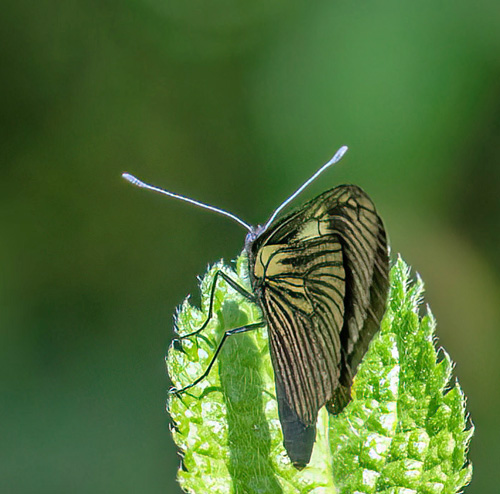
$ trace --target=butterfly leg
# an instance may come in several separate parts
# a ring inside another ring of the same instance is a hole
[[[200,328],[190,333],[182,335],[174,341],[174,345],[179,344],[180,340],[194,336],[198,334],[204,330],[213,316],[213,310],[215,294],[216,289],[219,278],[221,278],[232,288],[246,298],[251,301],[255,301],[254,295],[240,285],[224,272],[220,270],[215,273],[211,287],[209,305],[208,314],[207,318],[203,324]]]
[[[174,387],[170,389],[170,394],[178,395],[184,392],[190,388],[196,385],[200,382],[207,377],[221,350],[225,342],[228,337],[233,335],[242,333],[256,329],[265,326],[264,320],[259,322],[253,323],[226,331],[223,335],[213,356],[211,360],[203,374],[190,384],[182,388],[178,389]]]

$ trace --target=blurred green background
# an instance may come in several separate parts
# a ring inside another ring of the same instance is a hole
[[[385,220],[394,253],[399,252],[426,280],[428,302],[437,318],[439,341],[451,354],[476,427],[471,449],[475,473],[467,493],[498,492],[500,340],[500,256],[500,3],[496,0],[430,2],[263,0],[78,0],[30,2],[3,0],[0,18],[1,177],[0,380],[0,493],[174,493],[178,458],[170,437],[164,405],[168,385],[163,358],[172,336],[173,310],[189,292],[197,298],[196,278],[214,260],[234,258],[242,249],[245,231],[226,219],[132,187],[119,177],[125,170],[164,187],[228,209],[254,224],[263,221],[273,209],[343,144],[351,146],[344,160],[305,192],[299,203],[334,185],[350,181],[360,185],[371,195]]]

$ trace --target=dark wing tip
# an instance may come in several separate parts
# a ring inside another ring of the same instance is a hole
[[[294,467],[299,470],[303,469],[310,461],[316,436],[316,426],[306,426],[298,419],[294,422],[288,422],[286,426],[282,423],[284,438],[284,446],[291,461]]]
[[[316,437],[316,427],[315,422],[311,425],[305,425],[299,418],[296,412],[290,406],[285,396],[280,376],[276,375],[276,386],[279,416],[284,439],[283,443],[289,457],[294,467],[301,471],[309,462],[311,457],[314,444]]]

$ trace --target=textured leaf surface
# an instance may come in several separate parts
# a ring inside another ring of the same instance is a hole
[[[430,313],[420,320],[418,312],[423,287],[420,280],[411,286],[407,266],[399,259],[391,273],[391,290],[389,306],[379,334],[374,340],[356,376],[352,403],[336,418],[322,410],[319,417],[317,438],[310,466],[299,472],[291,465],[282,445],[282,437],[274,394],[274,379],[269,355],[266,329],[261,329],[230,337],[208,377],[180,397],[171,397],[168,406],[173,422],[173,437],[183,456],[183,466],[179,471],[178,480],[185,491],[195,493],[338,493],[445,494],[457,492],[470,481],[471,467],[466,465],[466,452],[472,429],[466,430],[464,397],[457,383],[448,389],[452,366],[449,357],[442,349],[437,356],[433,340],[435,324]],[[205,370],[224,331],[262,319],[259,308],[219,280],[215,297],[214,316],[203,334],[183,340],[182,350],[172,345],[167,357],[168,371],[175,386],[180,387],[192,382]],[[249,290],[245,256],[240,256],[235,272],[221,263],[211,267],[201,283],[202,310],[195,308],[186,299],[176,316],[176,328],[180,335],[192,332],[205,321],[214,274],[220,268]]]
[[[458,383],[450,384],[452,364],[448,354],[442,349],[437,353],[434,345],[435,321],[430,311],[421,319],[418,314],[424,285],[418,277],[415,283],[410,283],[408,266],[399,258],[391,273],[391,288],[389,304],[379,335],[375,339],[358,372],[353,390],[353,400],[344,413],[330,421],[330,439],[333,457],[334,473],[340,493],[435,494],[453,494],[459,492],[470,480],[472,469],[466,458],[467,447],[473,431],[472,427],[466,430],[465,399]]]

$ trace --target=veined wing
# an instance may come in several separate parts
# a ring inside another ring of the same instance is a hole
[[[319,408],[329,402],[334,412],[338,412],[349,402],[352,379],[384,312],[388,286],[388,258],[385,231],[370,198],[357,186],[340,186],[323,194],[280,221],[255,242],[252,251],[252,269],[255,287],[268,323],[271,350],[277,381],[278,400],[284,401],[306,427],[314,425]]]
[[[332,233],[338,235],[342,244],[346,277],[346,289],[344,323],[340,336],[342,351],[342,358],[340,378],[341,387],[337,389],[334,398],[334,412],[339,413],[350,399],[350,387],[358,366],[364,355],[374,334],[379,330],[381,320],[384,315],[389,286],[389,261],[386,234],[382,221],[369,197],[357,186],[340,186],[323,195],[326,212],[320,219],[321,224],[320,231],[324,234]]]
[[[275,372],[281,376],[286,397],[291,407],[306,426],[315,424],[319,408],[332,398],[332,392],[338,386],[341,357],[340,332],[343,326],[345,287],[345,276],[341,243],[333,235],[284,246],[266,246],[262,248],[259,259],[267,259],[262,288],[261,304],[269,326],[269,339]]]

